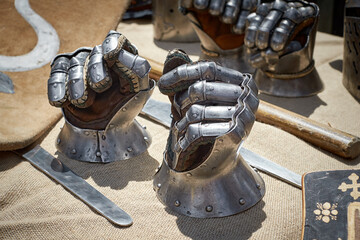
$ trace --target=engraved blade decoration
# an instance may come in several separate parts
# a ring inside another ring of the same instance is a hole
[[[301,189],[301,175],[295,173],[255,153],[241,146],[240,153],[246,162],[251,166],[263,172]],[[166,127],[170,127],[172,121],[171,114],[171,104],[163,102],[150,98],[142,110],[141,114],[161,124]]]
[[[85,203],[107,219],[113,224],[125,227],[132,225],[133,222],[131,217],[124,211],[90,185],[82,178],[73,172],[65,165],[37,144],[33,149],[22,155],[25,158],[34,166],[72,193]]]

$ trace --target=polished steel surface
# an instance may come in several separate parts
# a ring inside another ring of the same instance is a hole
[[[251,166],[263,172],[301,189],[301,175],[295,173],[251,151],[243,147],[241,147],[239,151],[245,161]],[[171,104],[155,100],[150,98],[147,103],[143,109],[141,114],[146,116],[150,118],[166,127],[170,128],[172,119],[170,112]],[[159,108],[148,106],[160,106]]]
[[[159,41],[170,42],[198,42],[199,40],[189,21],[179,10],[178,0],[169,0],[165,1],[161,0],[152,0],[153,15],[153,19],[154,39]]]
[[[296,187],[301,189],[302,187],[301,179],[301,175],[295,173],[259,155],[243,147],[242,146],[239,150],[240,155],[253,167],[257,169],[262,172],[266,173],[272,176],[290,184]]]
[[[112,223],[116,225],[126,227],[132,225],[132,218],[128,214],[99,192],[84,180],[73,172],[59,160],[55,158],[49,153],[38,145],[34,148],[23,155],[30,163],[58,183],[85,203],[90,207],[110,221]]]
[[[213,62],[200,62],[196,63],[181,64],[177,67],[165,73],[158,82],[159,91],[171,97],[172,111],[175,116],[170,128],[170,132],[161,168],[154,177],[154,189],[160,201],[173,211],[190,217],[203,218],[222,217],[240,213],[253,206],[262,199],[265,193],[265,185],[259,174],[247,164],[236,151],[249,134],[255,120],[255,113],[259,103],[256,86],[250,74],[243,74],[235,70],[220,66]],[[178,52],[179,58],[185,59],[187,55],[183,52]],[[177,59],[172,57],[173,53],[169,53],[169,59]]]

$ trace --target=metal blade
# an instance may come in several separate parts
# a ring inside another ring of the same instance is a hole
[[[72,193],[85,203],[107,219],[112,223],[123,227],[130,226],[133,222],[131,217],[124,211],[90,185],[82,178],[74,173],[64,164],[38,145],[33,149],[22,155],[25,158],[33,165],[48,176],[60,184],[66,189]]]
[[[295,173],[291,171],[286,168],[279,165],[253,152],[243,147],[240,148],[240,153],[243,158],[247,162],[253,167],[261,171],[290,184],[301,189],[302,188],[301,179],[301,175]]]
[[[261,171],[290,184],[301,189],[301,175],[295,173],[267,159],[251,151],[241,147],[240,152],[245,161],[251,166]],[[158,101],[150,98],[142,110],[141,114],[169,128],[170,128],[172,119],[171,116],[171,105],[168,103]]]
[[[155,121],[156,122],[161,124],[166,127],[170,128],[172,120],[171,115],[171,105],[168,103],[163,102],[153,99],[150,98],[145,105],[142,110],[141,114]]]

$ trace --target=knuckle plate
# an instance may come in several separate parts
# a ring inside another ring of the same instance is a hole
[[[70,64],[70,62],[68,58],[60,56],[55,58],[52,64],[50,76],[48,80],[48,98],[51,105],[56,106],[60,106],[65,102],[67,98],[66,91],[67,74]]]
[[[87,79],[89,80],[89,84],[91,88],[95,90],[97,92],[102,92],[106,90],[110,87],[112,83],[107,72],[107,70],[103,60],[102,50],[100,46],[95,46],[90,56],[88,66],[87,75],[88,73]]]

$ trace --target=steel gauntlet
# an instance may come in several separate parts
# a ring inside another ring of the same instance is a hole
[[[154,87],[154,81],[149,78],[150,65],[145,59],[138,56],[136,47],[129,42],[124,35],[114,31],[110,31],[102,44],[92,48],[81,48],[71,53],[61,54],[55,57],[51,65],[51,71],[48,83],[48,98],[51,105],[62,108],[65,124],[58,137],[56,145],[58,150],[70,158],[83,161],[94,162],[109,162],[131,158],[145,151],[151,140],[144,128],[140,126],[134,118],[138,115],[147,100],[150,96]]]
[[[258,86],[260,91],[273,95],[279,96],[292,97],[306,96],[315,94],[322,90],[322,84],[316,70],[314,65],[313,54],[319,10],[318,5],[301,1],[287,1],[277,0],[271,3],[263,3],[257,8],[256,12],[249,15],[247,19],[247,27],[245,35],[245,44],[251,56],[249,60],[252,66],[257,69],[254,78]]]
[[[175,50],[169,54],[164,68],[168,70],[160,79],[158,85],[161,92],[169,96],[172,104],[173,121],[164,155],[164,161],[154,180],[154,187],[160,200],[171,209],[182,214],[194,217],[218,217],[230,215],[243,211],[258,202],[264,194],[264,184],[259,175],[248,166],[237,152],[240,145],[249,134],[255,119],[254,114],[258,107],[257,88],[250,74],[243,74],[237,71],[220,66],[213,62],[204,61],[192,63],[185,53]],[[167,65],[172,65],[174,69],[167,69]]]

